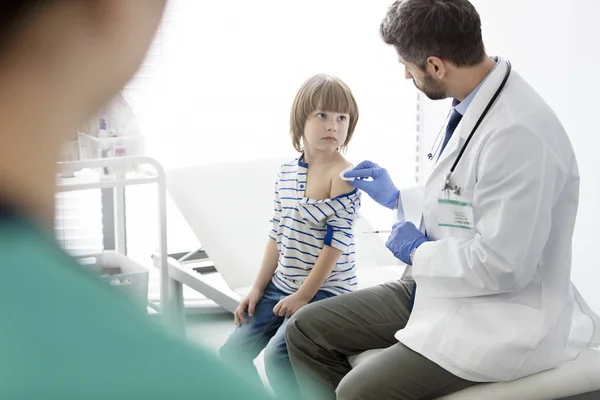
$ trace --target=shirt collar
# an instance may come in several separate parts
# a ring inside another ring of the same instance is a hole
[[[299,157],[297,162],[299,167],[308,169],[308,162],[307,164],[304,160],[304,153],[301,153],[303,154]]]
[[[495,65],[489,73],[477,87],[461,102],[454,100],[453,105],[455,111],[464,116],[469,106],[484,83],[487,79],[494,71],[497,67],[499,63],[499,59],[496,57],[494,57]]]

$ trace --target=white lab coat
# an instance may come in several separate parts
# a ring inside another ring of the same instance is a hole
[[[414,308],[407,326],[395,334],[398,340],[463,379],[482,382],[511,380],[551,368],[576,357],[580,348],[600,343],[600,319],[587,306],[571,282],[571,243],[578,205],[579,175],[573,150],[566,133],[552,110],[526,82],[513,70],[504,90],[474,135],[452,177],[452,183],[462,187],[460,197],[451,192],[449,198],[473,203],[474,230],[438,226],[438,200],[446,195],[442,190],[445,173],[449,170],[474,125],[505,76],[507,63],[499,58],[500,64],[484,83],[459,124],[422,191],[421,213],[405,209],[405,215],[422,215],[420,226],[433,241],[424,244],[416,251],[412,268],[406,268],[405,277],[413,277],[418,286]],[[419,193],[411,191],[401,194],[403,205],[415,204]]]

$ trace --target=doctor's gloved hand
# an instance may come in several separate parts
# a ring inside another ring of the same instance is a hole
[[[363,161],[353,169],[343,175],[348,178],[356,178],[347,183],[365,192],[375,201],[381,205],[394,210],[399,197],[399,191],[394,184],[385,168],[380,168],[377,164],[370,161]],[[371,177],[373,180],[366,180]]]
[[[386,243],[386,247],[392,252],[394,256],[403,262],[408,265],[412,265],[410,259],[410,255],[414,249],[418,248],[422,244],[430,240],[411,222],[403,221],[397,223],[393,226],[392,231]]]

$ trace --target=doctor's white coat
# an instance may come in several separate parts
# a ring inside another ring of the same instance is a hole
[[[472,204],[474,230],[439,226],[438,200],[447,196],[442,190],[444,179],[474,125],[504,78],[507,62],[499,58],[499,65],[487,79],[470,105],[426,183],[424,190],[401,192],[402,203],[416,204],[416,196],[421,196],[422,210],[403,210],[407,216],[419,214],[421,227],[433,241],[425,243],[416,251],[412,267],[407,268],[404,276],[413,277],[418,286],[414,308],[407,326],[395,334],[398,340],[463,379],[482,382],[511,380],[554,367],[577,356],[580,348],[600,343],[600,319],[590,310],[571,283],[571,244],[578,205],[579,174],[572,146],[556,115],[535,91],[513,70],[503,91],[474,135],[452,177],[452,184],[463,188],[459,197],[450,191],[450,198]]]

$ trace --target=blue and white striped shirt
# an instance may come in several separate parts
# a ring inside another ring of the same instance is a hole
[[[335,294],[341,294],[353,291],[357,285],[355,269],[355,251],[353,230],[360,206],[360,194],[357,190],[330,199],[318,200],[305,197],[306,182],[308,165],[299,159],[282,165],[275,185],[274,214],[272,220],[272,229],[269,236],[276,241],[279,254],[278,267],[271,281],[279,288],[288,293],[295,293],[306,279],[314,266],[321,251],[325,245],[339,249],[343,253],[320,289]]]

